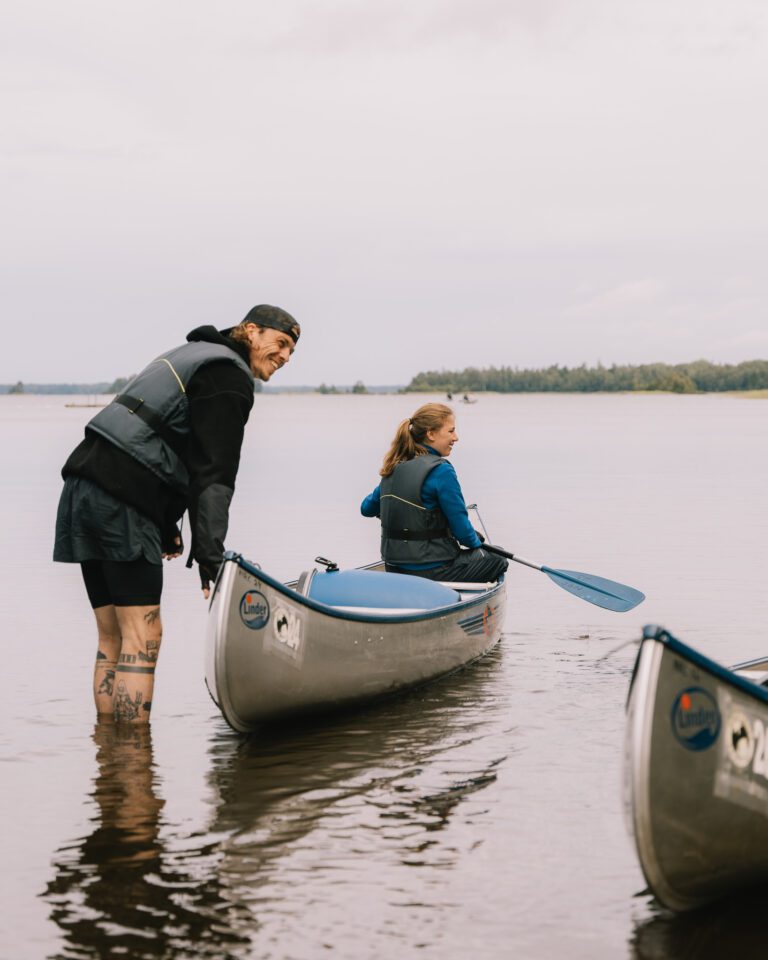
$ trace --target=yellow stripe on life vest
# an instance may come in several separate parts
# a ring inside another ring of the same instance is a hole
[[[180,389],[182,393],[186,393],[184,385],[176,370],[175,369],[168,359],[162,357],[154,362],[162,362],[166,363],[169,368],[178,382]]]
[[[427,511],[428,508],[392,494],[382,494],[379,499],[384,499],[385,497],[389,497],[400,501],[416,508],[421,509]]]

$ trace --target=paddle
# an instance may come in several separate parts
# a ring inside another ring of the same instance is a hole
[[[575,571],[555,569],[533,563],[498,547],[485,542],[481,548],[545,573],[556,585],[580,598],[603,608],[618,612],[626,612],[634,608],[645,599],[645,594],[631,587],[594,575]]]

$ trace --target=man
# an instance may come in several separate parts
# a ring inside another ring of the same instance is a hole
[[[212,326],[200,326],[188,335],[187,342],[152,361],[116,398],[87,424],[84,438],[61,470],[65,481],[57,517],[54,561],[80,563],[86,589],[97,622],[98,648],[94,674],[94,696],[98,713],[126,722],[147,722],[151,706],[155,671],[161,640],[160,600],[162,589],[162,560],[179,556],[183,549],[178,521],[187,509],[192,533],[188,566],[197,561],[205,599],[220,567],[245,426],[254,401],[254,379],[266,381],[291,358],[300,335],[300,326],[290,314],[272,305],[255,306],[237,327],[219,331]]]

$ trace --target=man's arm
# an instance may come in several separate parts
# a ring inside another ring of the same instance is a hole
[[[209,364],[201,368],[189,382],[187,391],[190,407],[190,435],[187,460],[190,475],[189,510],[192,539],[190,558],[198,562],[203,586],[215,577],[222,560],[228,524],[229,507],[234,491],[245,427],[254,401],[252,384],[240,369],[226,360]]]

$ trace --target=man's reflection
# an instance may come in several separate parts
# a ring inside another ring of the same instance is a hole
[[[221,897],[215,869],[204,869],[212,848],[195,850],[195,863],[202,869],[193,876],[176,868],[161,838],[163,801],[157,794],[150,727],[99,722],[94,729],[98,773],[92,794],[97,810],[93,833],[60,849],[54,864],[57,872],[43,895],[52,905],[51,917],[61,929],[68,948],[60,955],[99,958],[119,955],[135,959],[190,955],[226,958],[242,955],[235,945],[247,942],[232,930],[233,911]]]

